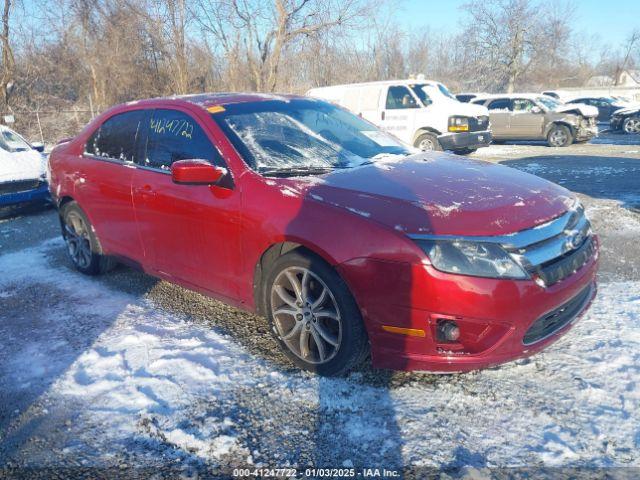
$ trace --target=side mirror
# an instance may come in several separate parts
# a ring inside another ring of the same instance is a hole
[[[530,111],[535,114],[543,113],[542,109],[541,108],[537,106],[533,106]]]
[[[35,143],[31,143],[32,148],[37,151],[43,153],[45,149],[45,145],[43,143],[39,142],[33,142]]]
[[[171,169],[172,179],[174,183],[180,184],[203,185],[210,185],[218,183],[227,173],[227,169],[212,165],[209,161],[195,159],[177,161],[172,164]]]

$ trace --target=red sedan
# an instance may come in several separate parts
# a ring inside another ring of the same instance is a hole
[[[134,102],[111,109],[92,121],[78,136],[57,146],[50,156],[51,192],[59,208],[63,234],[71,260],[83,274],[104,273],[115,260],[139,267],[150,274],[268,317],[277,343],[297,366],[326,375],[344,373],[371,354],[374,367],[443,372],[467,371],[530,355],[558,339],[586,309],[594,295],[599,244],[579,203],[568,190],[537,177],[499,165],[437,153],[417,153],[374,126],[334,105],[302,97],[249,94],[209,94]]]

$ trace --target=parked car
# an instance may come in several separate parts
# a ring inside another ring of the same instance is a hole
[[[485,106],[489,109],[493,138],[497,141],[520,140],[546,140],[551,147],[564,147],[576,142],[585,142],[598,134],[596,119],[599,110],[590,106],[574,104],[562,104],[549,96],[534,94],[505,94],[487,96],[474,99],[472,103],[477,103]]]
[[[587,307],[595,292],[598,242],[578,201],[568,190],[540,178],[508,167],[444,154],[414,152],[368,122],[331,103],[303,97],[250,94],[207,94],[141,101],[115,107],[92,121],[78,136],[55,147],[50,156],[51,191],[60,214],[63,235],[71,261],[80,272],[92,275],[107,271],[115,258],[154,275],[267,317],[278,344],[297,366],[327,375],[344,373],[371,353],[374,367],[443,372],[467,371],[531,355],[558,339]]]
[[[543,91],[542,94],[556,99],[556,100],[560,100],[560,95],[558,92],[554,91]]]
[[[45,147],[41,144],[31,144],[17,133],[4,125],[0,125],[0,206],[36,201],[49,199],[48,187],[45,175],[46,171],[46,158],[43,153]]]
[[[624,102],[610,97],[580,97],[567,101],[566,104],[581,104],[593,106],[598,109],[598,115],[597,120],[600,122],[609,122],[613,113],[628,106]]]
[[[463,103],[468,103],[472,100],[482,94],[474,93],[459,93],[461,94],[456,94],[455,96],[457,100]]]
[[[491,135],[488,112],[485,108],[460,103],[456,99],[442,83],[430,81],[402,80],[396,81],[373,82],[317,88],[308,91],[306,95],[330,101],[348,109],[396,136],[404,142],[422,150],[450,150],[460,154],[467,154],[491,143]]]
[[[632,107],[618,110],[612,115],[610,123],[610,129],[613,131],[619,131],[630,134],[635,133],[640,133],[640,106],[636,107]]]

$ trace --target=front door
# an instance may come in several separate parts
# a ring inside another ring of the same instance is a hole
[[[384,100],[384,107],[381,111],[380,118],[376,123],[383,129],[394,135],[403,141],[409,144],[413,144],[413,138],[416,113],[420,107],[417,101],[407,86],[390,86]]]
[[[200,159],[225,167],[224,161],[203,126],[189,112],[170,109],[159,109],[151,112],[147,127],[148,134],[146,154],[134,174],[132,189],[139,230],[145,249],[147,266],[164,276],[175,279],[181,283],[201,288],[229,298],[238,298],[237,279],[240,262],[239,234],[240,208],[240,192],[233,188],[230,176],[224,186],[188,185],[173,183],[170,171],[172,162],[185,159]]]
[[[512,113],[510,121],[510,127],[511,135],[516,138],[527,139],[536,139],[543,138],[544,134],[545,115],[541,108],[534,103],[531,99],[512,99]]]

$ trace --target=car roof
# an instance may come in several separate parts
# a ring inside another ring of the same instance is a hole
[[[544,95],[535,93],[512,93],[508,94],[490,94],[480,95],[473,100],[480,100],[485,101],[483,100],[504,99],[529,99],[533,100],[539,98]]]
[[[300,99],[311,100],[307,97],[289,94],[270,94],[250,92],[217,92],[215,93],[203,93],[152,98],[148,99],[131,101],[124,104],[124,106],[138,105],[152,107],[158,104],[172,103],[181,104],[190,104],[199,106],[206,109],[215,106],[221,106],[240,103],[250,103],[264,101],[271,101],[275,100],[282,101],[288,101],[296,99]]]

